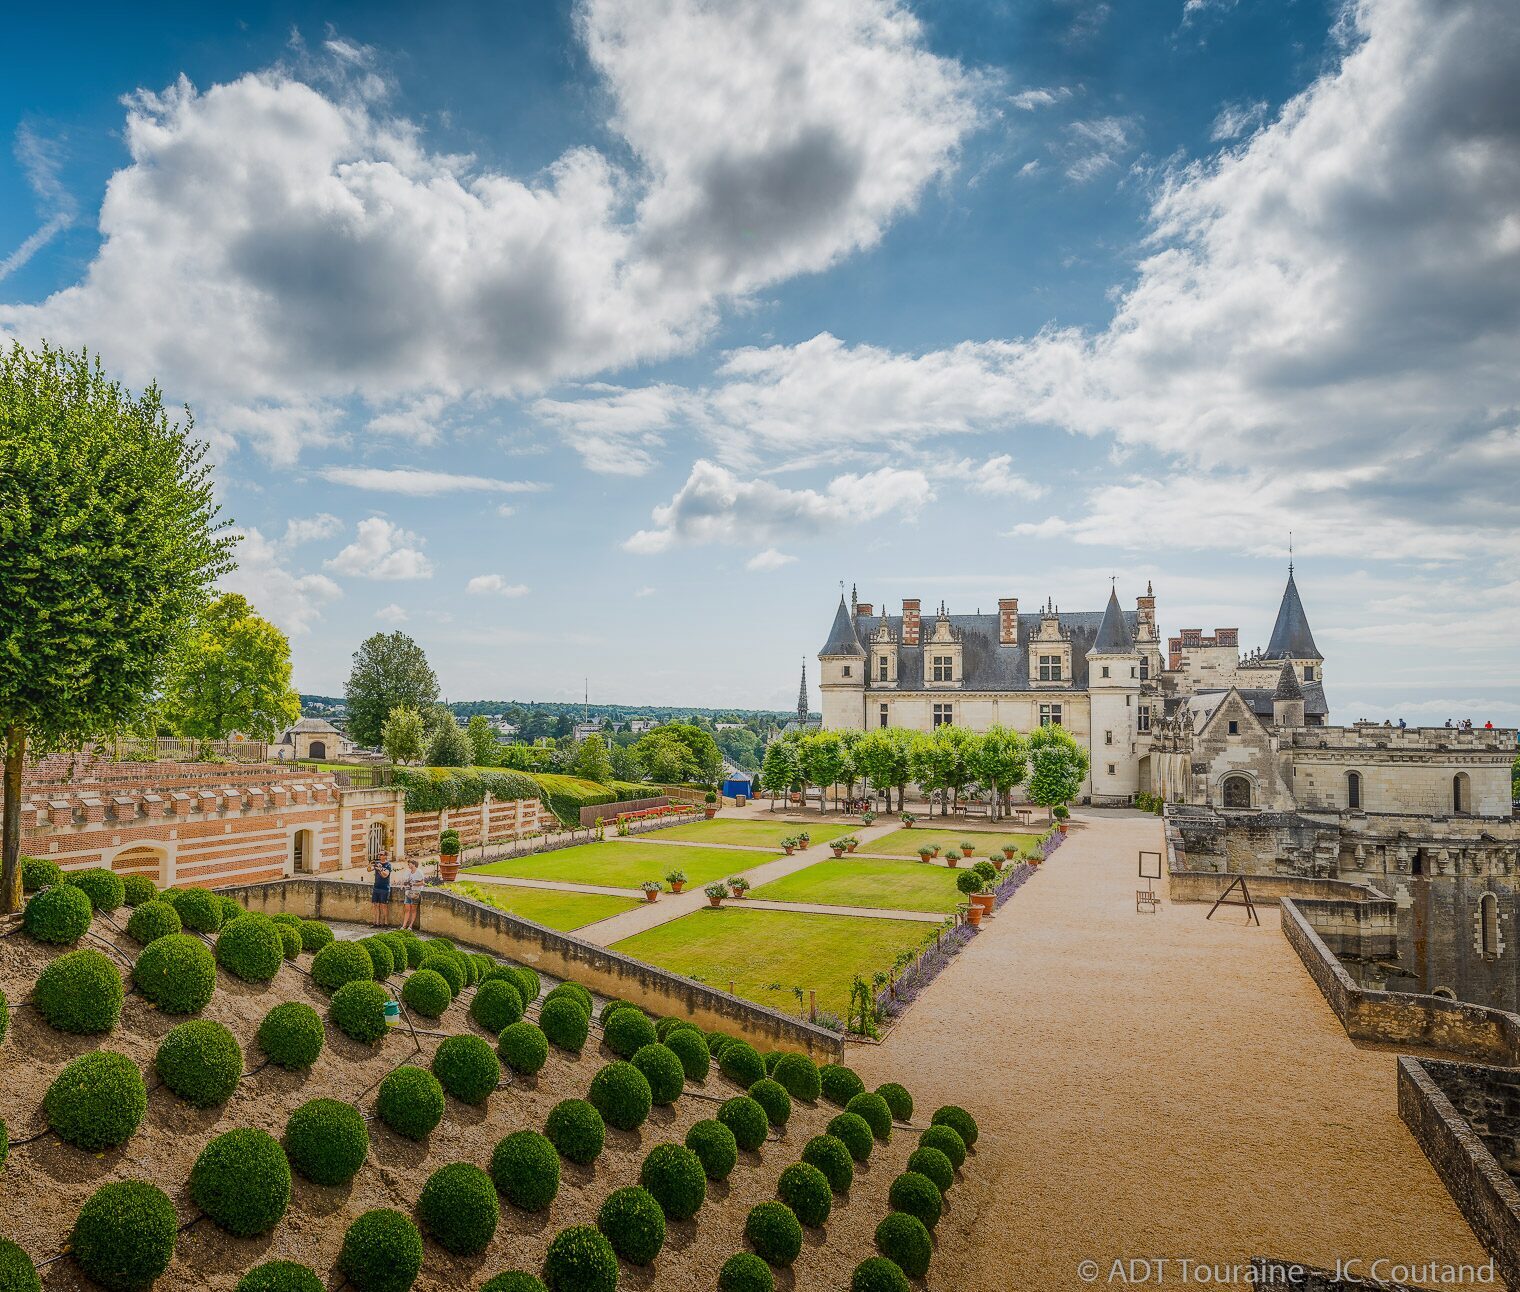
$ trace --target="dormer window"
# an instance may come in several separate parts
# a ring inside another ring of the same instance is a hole
[[[1303,680],[1307,682],[1313,682],[1315,679],[1315,665],[1311,664],[1304,664]]]
[[[1039,681],[1057,681],[1062,680],[1062,661],[1060,655],[1039,655],[1038,660]]]
[[[936,682],[948,682],[953,681],[953,656],[947,655],[936,655],[931,657],[932,673],[932,680]]]
[[[1139,665],[1139,678],[1143,681],[1149,679],[1149,656],[1141,654]]]
[[[881,682],[888,682],[888,673],[889,667],[888,658],[885,654],[878,657],[877,680]]]

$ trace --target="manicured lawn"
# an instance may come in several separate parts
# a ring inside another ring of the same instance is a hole
[[[818,863],[752,890],[751,897],[777,901],[949,913],[962,899],[954,884],[960,872],[942,866],[890,860],[846,858]]]
[[[973,859],[982,858],[1006,844],[1013,844],[1021,851],[1029,851],[1038,841],[1039,835],[1010,831],[962,831],[916,827],[896,830],[880,838],[862,844],[858,853],[880,856],[916,857],[919,847],[939,844],[942,858],[951,848],[958,849],[962,840],[974,844]]]
[[[693,822],[658,831],[653,838],[721,843],[762,848],[778,848],[782,839],[806,830],[815,844],[841,837],[859,828],[845,825],[813,823],[801,825],[780,821],[725,820],[720,813],[718,818]]]
[[[688,887],[696,887],[766,862],[769,858],[755,854],[716,849],[671,846],[641,841],[622,843],[608,841],[492,862],[465,872],[636,889],[642,881],[653,879],[663,882],[668,872],[678,868],[688,874]]]
[[[898,920],[757,910],[725,906],[718,909],[706,908],[618,942],[612,949],[727,991],[731,979],[738,995],[784,1011],[797,1012],[793,987],[817,990],[819,1007],[843,1016],[847,1008],[852,980],[857,973],[869,982],[874,972],[888,969],[899,952],[913,948],[933,936],[934,925]]]
[[[489,884],[473,884],[465,882],[447,888],[504,911],[559,931],[570,931],[612,916],[641,904],[641,899],[627,899],[610,895],[590,894]]]

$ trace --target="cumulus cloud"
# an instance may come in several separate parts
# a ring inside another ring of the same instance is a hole
[[[472,577],[467,583],[466,592],[471,595],[493,595],[512,598],[523,596],[529,592],[528,586],[521,584],[510,584],[499,574],[494,573]]]
[[[545,491],[549,486],[540,482],[502,480],[488,477],[403,468],[325,467],[318,471],[318,475],[329,482],[367,490],[422,497],[454,492],[529,493]]]
[[[305,636],[320,619],[325,605],[343,596],[341,589],[333,580],[322,574],[295,572],[285,565],[283,545],[270,542],[257,527],[233,530],[240,539],[236,551],[237,567],[221,578],[221,586],[225,591],[243,594],[263,614],[290,636]]]
[[[344,523],[337,517],[328,513],[320,513],[315,516],[289,519],[280,545],[289,548],[313,541],[334,537],[343,531]]]
[[[967,458],[935,465],[931,470],[933,477],[964,481],[971,491],[988,495],[1037,499],[1046,493],[1045,487],[1015,472],[1011,455],[999,454],[977,463]]]
[[[699,411],[701,400],[679,387],[664,385],[639,388],[620,388],[601,384],[584,387],[584,393],[573,399],[538,399],[530,409],[539,420],[556,430],[580,456],[585,466],[598,473],[635,476],[645,474],[656,465],[656,451],[664,445],[666,433],[685,417]]]
[[[769,548],[751,557],[746,563],[746,570],[764,572],[774,571],[796,562],[797,558],[774,548]]]
[[[409,617],[408,612],[400,605],[396,603],[390,603],[375,612],[375,618],[381,622],[393,625],[398,625],[407,621]]]
[[[325,563],[327,568],[341,574],[382,581],[418,580],[431,577],[433,570],[430,562],[420,549],[422,539],[382,517],[372,516],[358,523],[354,541]]]

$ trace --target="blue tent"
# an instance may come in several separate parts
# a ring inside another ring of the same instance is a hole
[[[721,790],[722,794],[726,797],[734,797],[740,795],[752,798],[752,787],[753,779],[749,773],[736,770],[731,770],[726,773]]]

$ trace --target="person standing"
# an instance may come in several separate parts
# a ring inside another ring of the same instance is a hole
[[[388,914],[392,868],[387,854],[382,850],[366,868],[374,874],[372,893],[372,916],[371,927],[380,928],[388,927]]]
[[[424,881],[424,876],[416,857],[409,857],[402,878],[402,886],[404,903],[402,929],[415,929],[419,908],[420,894]]]

